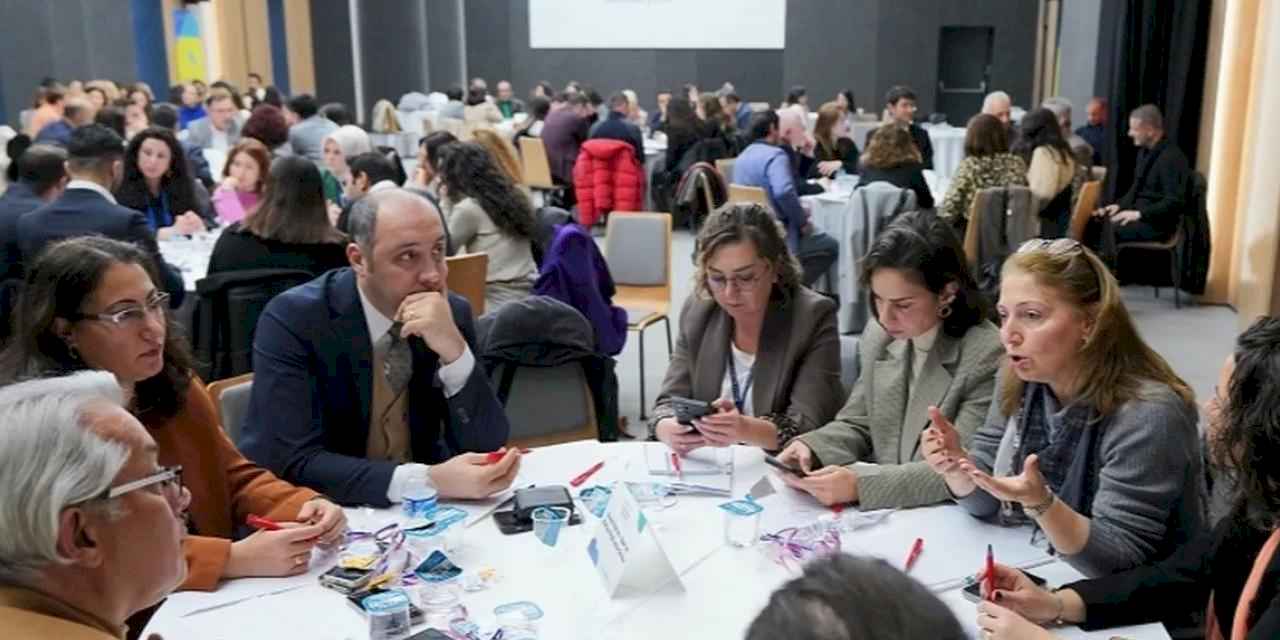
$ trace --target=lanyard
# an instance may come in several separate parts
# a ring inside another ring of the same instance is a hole
[[[735,359],[733,355],[731,345],[729,354],[727,356],[731,387],[734,402],[737,409],[741,414],[744,410],[744,406],[753,382],[754,370],[754,366],[748,371],[746,379],[741,388],[739,386],[738,376],[736,368]]]
[[[151,224],[153,231],[165,227],[172,226],[172,216],[169,210],[169,205],[167,193],[162,190],[159,197],[158,202],[149,197],[147,206],[148,222]],[[160,208],[156,207],[157,202]]]

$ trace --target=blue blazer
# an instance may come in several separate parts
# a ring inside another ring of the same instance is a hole
[[[312,488],[341,503],[386,506],[388,488],[397,462],[366,459],[372,395],[371,368],[373,349],[353,270],[345,268],[327,272],[314,280],[275,297],[260,316],[254,339],[254,378],[248,414],[242,429],[241,450],[251,459],[289,481]],[[439,358],[417,337],[409,339],[413,354],[413,374],[409,388],[409,426],[413,461],[437,464],[462,451],[492,451],[507,443],[509,422],[479,361],[461,391],[446,400],[438,376]],[[478,354],[470,307],[463,297],[449,294],[454,320],[474,354]]]
[[[142,213],[118,204],[113,204],[100,194],[89,189],[71,188],[54,201],[20,217],[17,227],[18,243],[24,264],[30,266],[49,244],[67,238],[97,235],[136,244],[153,258],[162,281],[159,286],[170,294],[170,307],[176,309],[181,305],[185,292],[184,282],[180,272],[165,262],[160,254],[154,233]]]
[[[28,183],[19,181],[11,184],[0,199],[0,281],[12,279],[21,279],[24,273],[21,250],[18,243],[18,222],[21,216],[45,205],[45,201],[39,197]]]

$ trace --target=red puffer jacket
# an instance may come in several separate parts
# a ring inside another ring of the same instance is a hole
[[[633,147],[627,142],[610,139],[592,139],[583,143],[573,171],[575,192],[579,214],[579,223],[590,228],[602,215],[612,211],[640,211],[643,206],[646,182],[643,168],[637,161]]]

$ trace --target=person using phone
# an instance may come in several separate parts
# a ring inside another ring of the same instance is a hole
[[[1280,537],[1280,432],[1280,318],[1262,317],[1239,336],[1234,353],[1222,366],[1214,394],[1202,404],[1208,418],[1209,446],[1215,461],[1235,474],[1234,506],[1226,517],[1163,560],[1104,577],[1074,582],[1052,591],[1036,586],[1019,570],[996,564],[994,601],[981,604],[976,621],[987,638],[1029,640],[1055,637],[1039,625],[1060,621],[1091,630],[1156,621],[1163,622],[1172,631],[1187,627],[1187,612],[1211,612],[1207,626],[1195,629],[1211,638],[1280,638],[1280,585],[1274,577],[1280,572],[1280,557],[1275,553]]]
[[[666,443],[681,456],[705,446],[721,447],[742,443],[776,451],[793,437],[827,423],[835,413],[841,396],[839,350],[834,301],[801,286],[799,269],[773,213],[759,204],[730,204],[710,214],[698,236],[695,291],[683,305],[679,337],[649,423],[650,437]],[[710,402],[715,412],[692,421],[693,430],[677,421],[672,399],[677,396]]]
[[[987,305],[968,269],[959,241],[947,222],[926,211],[903,214],[879,234],[862,263],[862,280],[872,293],[872,316],[859,343],[860,374],[843,408],[831,423],[794,439],[778,457],[811,473],[806,479],[784,475],[783,480],[828,505],[855,502],[868,509],[913,507],[949,500],[946,484],[926,464],[920,441],[933,409],[954,421],[964,442],[982,423],[989,406],[1002,347],[996,327],[987,320]]]

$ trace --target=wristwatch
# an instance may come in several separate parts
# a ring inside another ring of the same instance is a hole
[[[1028,515],[1034,519],[1038,519],[1044,515],[1053,505],[1056,501],[1056,496],[1051,489],[1046,488],[1047,497],[1042,503],[1034,505],[1023,503],[1023,511]]]

